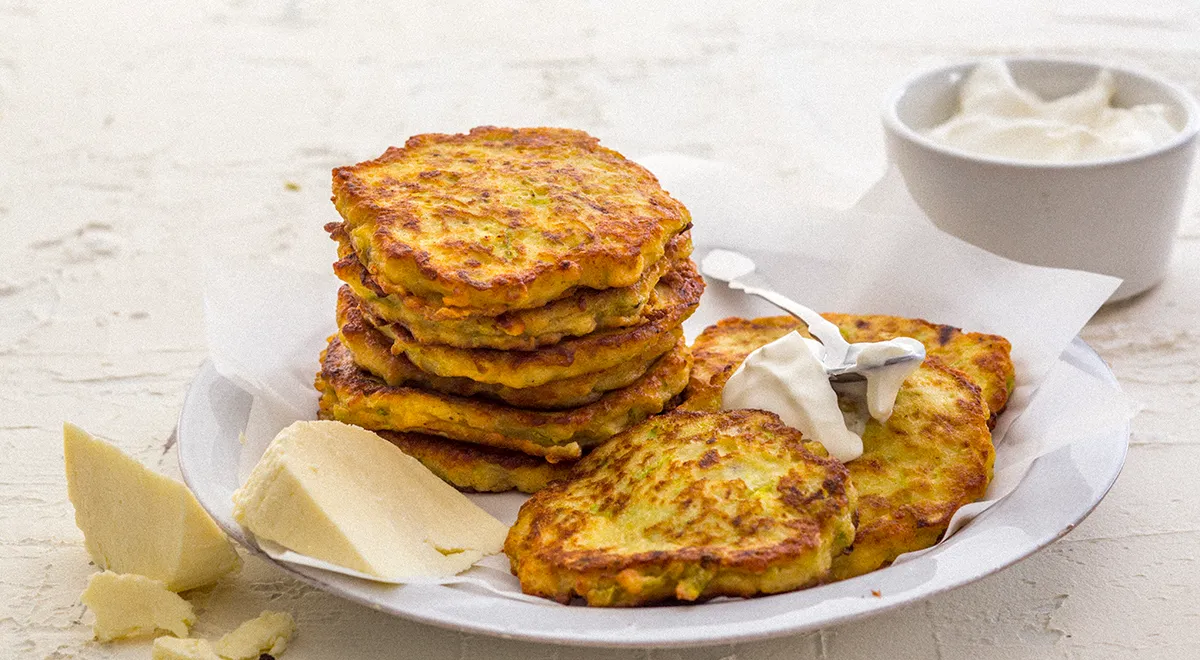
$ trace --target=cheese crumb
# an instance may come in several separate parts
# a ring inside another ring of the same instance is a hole
[[[164,636],[156,639],[153,646],[152,655],[152,660],[222,660],[214,651],[211,643],[204,639],[183,639]]]
[[[105,642],[128,637],[147,636],[165,630],[178,637],[186,637],[196,618],[191,604],[166,588],[163,582],[140,575],[115,573],[110,571],[103,571],[92,576],[80,599],[95,615],[93,629],[96,640]]]
[[[222,637],[215,645],[216,652],[225,660],[256,660],[265,653],[277,658],[286,650],[288,643],[295,634],[295,624],[291,615],[285,612],[264,611],[256,618],[242,623],[238,628]]]
[[[92,436],[74,425],[64,423],[64,455],[69,498],[75,509],[76,524],[83,533],[86,547],[93,561],[101,568],[123,573],[133,573],[162,581],[169,590],[178,592],[207,585],[240,566],[240,560],[232,543],[200,505],[184,484],[149,470],[111,444]]]
[[[246,484],[233,494],[235,519],[258,537],[277,543],[290,550],[370,575],[400,580],[416,577],[448,577],[467,569],[485,555],[500,552],[508,528],[409,456],[373,432],[334,421],[298,422],[279,432],[253,470]]]

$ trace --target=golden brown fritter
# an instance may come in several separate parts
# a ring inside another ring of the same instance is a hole
[[[390,148],[377,159],[333,170],[333,202],[344,219],[356,253],[383,289],[393,293],[418,295],[439,306],[487,314],[541,306],[578,286],[600,289],[635,285],[647,267],[662,258],[667,242],[691,223],[686,208],[666,193],[652,174],[581,131],[556,128],[519,129],[479,127],[466,134],[413,136],[403,148]]]
[[[474,396],[497,400],[516,407],[547,410],[577,407],[597,401],[605,392],[625,387],[642,377],[660,355],[656,346],[652,352],[621,363],[612,368],[563,380],[552,381],[540,386],[517,389],[498,384],[484,383],[465,378],[443,377],[422,371],[403,355],[394,355],[391,351],[392,342],[363,316],[357,300],[349,287],[343,286],[339,291],[337,307],[338,337],[343,346],[350,351],[356,364],[391,385],[417,387],[460,396]]]
[[[1006,400],[1013,373],[1006,341],[996,336],[962,333],[950,327],[886,317],[826,315],[847,333],[847,327],[855,328],[854,341],[880,340],[908,332],[927,345],[927,361],[903,383],[892,414],[885,425],[869,419],[863,439],[864,455],[847,465],[858,495],[858,530],[852,550],[834,560],[834,576],[841,580],[885,566],[902,553],[924,548],[938,542],[956,509],[982,497],[991,478],[994,453],[988,425],[989,413],[980,391],[964,372],[945,366],[947,362],[971,367],[997,402]],[[723,384],[751,351],[804,325],[790,316],[750,320],[730,318],[706,329],[694,343],[695,362],[682,410],[720,410]],[[867,328],[884,328],[879,335],[867,334]],[[997,388],[1005,393],[1003,399],[994,395]],[[932,339],[928,329],[937,329]]]
[[[541,307],[508,311],[497,316],[450,314],[416,296],[398,296],[383,291],[359,261],[350,244],[342,223],[331,223],[325,227],[339,243],[339,259],[334,265],[335,273],[352,288],[370,314],[385,323],[397,323],[405,328],[417,342],[465,348],[489,348],[503,350],[530,350],[555,344],[565,338],[585,335],[595,331],[630,326],[641,322],[643,311],[659,279],[677,262],[688,258],[692,251],[690,230],[678,234],[668,243],[664,257],[648,267],[633,286],[604,289],[578,287]]]
[[[822,315],[839,327],[850,342],[881,341],[900,336],[912,337],[923,343],[929,356],[961,371],[980,388],[990,414],[989,427],[1004,409],[1014,385],[1014,368],[1010,357],[1011,345],[1003,337],[979,333],[966,333],[952,326],[934,324],[923,320],[880,315],[860,315],[827,313]],[[803,322],[790,315],[755,319],[727,318],[708,328],[698,337],[693,346],[696,362],[685,398],[691,401],[684,407],[699,410],[715,410],[720,408],[721,392],[727,379],[753,350],[794,330],[810,337]]]
[[[441,479],[460,490],[468,492],[498,492],[514,490],[530,493],[540,490],[552,482],[568,476],[575,462],[550,463],[541,458],[514,451],[494,448],[478,444],[459,442],[421,433],[402,433],[390,431],[378,431],[379,435],[395,445],[405,453],[415,458]]]
[[[825,314],[826,318],[838,326],[849,342],[882,341],[901,336],[911,337],[923,343],[928,353],[948,366],[960,371],[979,387],[990,415],[989,426],[993,426],[998,415],[1003,412],[1015,384],[1014,367],[1010,357],[1011,345],[1007,339],[996,335],[964,332],[952,326],[935,324],[922,320],[880,315]]]
[[[940,539],[957,509],[982,498],[991,479],[994,451],[987,425],[988,416],[978,390],[962,373],[930,359],[912,374],[901,389],[891,416],[884,425],[870,419],[863,436],[864,455],[847,464],[852,482],[859,493],[857,534],[850,552],[834,559],[833,574],[837,580],[867,573],[890,563],[900,554],[929,547]]]
[[[335,336],[322,356],[322,366],[314,383],[320,392],[319,415],[322,419],[334,419],[370,429],[429,433],[453,439],[520,451],[555,461],[578,458],[583,448],[592,447],[662,409],[686,385],[691,363],[691,354],[682,340],[655,363],[646,374],[627,387],[607,392],[597,401],[582,407],[559,411],[545,411],[517,408],[474,398],[453,396],[416,388],[390,386],[355,364],[350,353]]]
[[[393,341],[392,352],[404,355],[421,370],[441,376],[466,378],[480,382],[498,384],[513,388],[529,388],[598,371],[611,369],[640,356],[660,354],[670,349],[681,335],[680,324],[692,314],[699,302],[705,283],[690,259],[678,263],[659,280],[639,325],[597,332],[532,351],[502,351],[491,349],[464,349],[420,343],[402,327],[394,324],[376,326]]]
[[[782,424],[776,415],[760,411],[733,411],[708,414],[676,412],[652,418],[613,438],[580,461],[570,479],[552,484],[524,503],[506,541],[505,550],[525,592],[564,602],[578,595],[594,606],[631,606],[668,600],[697,601],[719,596],[751,596],[802,588],[828,579],[832,559],[853,541],[855,496],[844,465],[810,451],[798,432]]]

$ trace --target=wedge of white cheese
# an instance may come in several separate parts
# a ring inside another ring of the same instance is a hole
[[[178,637],[186,637],[196,618],[192,605],[167,588],[163,582],[140,575],[103,571],[92,576],[80,600],[95,616],[93,627],[95,638],[102,642],[129,637],[148,636],[165,630]]]
[[[466,569],[485,555],[500,552],[508,529],[418,462],[373,432],[334,421],[297,422],[279,433],[255,467],[246,484],[233,494],[235,519],[255,535],[297,552],[363,573],[393,580],[452,576]]]
[[[293,617],[286,612],[264,611],[257,617],[244,622],[235,629],[216,642],[213,648],[220,657],[229,660],[257,660],[263,653],[278,658],[286,649],[288,643],[295,634],[295,623]]]
[[[163,582],[169,590],[177,592],[210,584],[240,566],[240,560],[232,543],[203,509],[184,484],[149,470],[111,444],[90,435],[74,425],[64,424],[64,454],[69,498],[74,506],[76,523],[84,535],[85,545],[93,561],[102,569],[141,575]]]

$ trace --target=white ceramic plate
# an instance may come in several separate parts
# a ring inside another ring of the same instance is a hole
[[[560,644],[603,646],[683,646],[716,644],[800,633],[886,611],[983,578],[1024,558],[1068,533],[1095,508],[1117,478],[1127,452],[1128,424],[1122,429],[1059,449],[1037,460],[1014,492],[929,553],[858,578],[801,591],[747,600],[723,600],[703,604],[624,609],[597,609],[517,602],[469,587],[422,585],[393,587],[288,564],[278,566],[310,585],[396,616],[469,632]],[[230,497],[238,485],[237,470],[242,446],[238,436],[245,427],[251,399],[206,363],[189,389],[177,429],[183,478],[220,526],[247,548],[256,549],[232,518]],[[1095,352],[1078,338],[1064,352],[1062,359],[1115,386],[1115,377]],[[472,495],[476,501],[508,522],[523,496],[518,494]]]

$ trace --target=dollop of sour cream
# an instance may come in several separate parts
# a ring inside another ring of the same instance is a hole
[[[778,415],[783,423],[797,429],[807,438],[820,442],[833,457],[844,463],[860,457],[863,451],[862,438],[848,430],[824,366],[818,356],[823,349],[821,345],[794,332],[790,332],[782,337],[753,351],[728,380],[722,393],[722,407],[727,410],[749,408],[769,411]],[[815,344],[815,349],[810,348],[809,343]]]
[[[835,391],[822,360],[825,349],[820,343],[792,332],[750,353],[727,382],[722,395],[722,408],[727,409],[753,408],[773,412],[787,425],[797,429],[806,437],[821,443],[833,457],[844,463],[859,458],[864,450],[861,435],[866,425],[858,412],[863,397],[870,416],[883,423],[890,417],[900,388],[905,380],[920,364],[920,359],[887,365],[889,359],[908,354],[922,345],[915,339],[901,337],[886,341],[851,344],[850,354],[866,379],[866,387],[844,386]],[[845,413],[839,405],[838,391],[855,399]]]
[[[946,145],[980,154],[1041,162],[1070,162],[1094,160],[1142,152],[1168,141],[1179,132],[1168,120],[1166,105],[1158,104],[1139,105],[1127,108],[1112,107],[1112,100],[1116,90],[1112,73],[1103,69],[1090,86],[1073,94],[1049,101],[1017,85],[1003,60],[987,60],[976,66],[960,87],[960,110],[948,120],[928,132],[929,137]]]
[[[866,400],[870,416],[883,423],[891,416],[900,388],[909,375],[920,366],[920,361],[916,361],[887,364],[890,359],[910,354],[916,350],[924,350],[920,341],[907,337],[898,337],[887,341],[852,344],[852,348],[859,348],[856,364],[865,376],[867,381]]]

